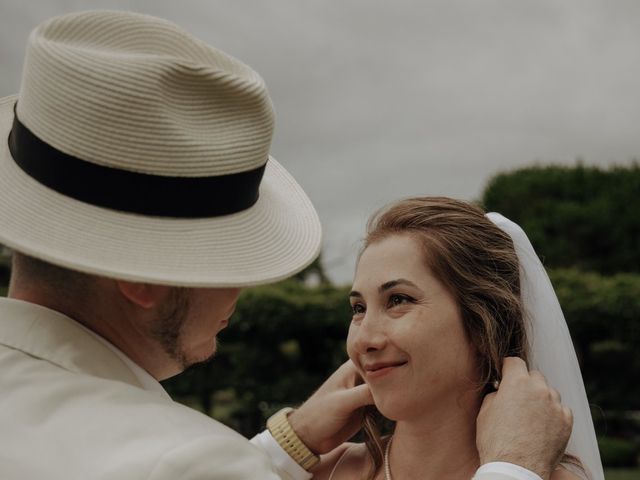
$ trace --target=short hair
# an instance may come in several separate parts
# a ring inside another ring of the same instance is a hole
[[[58,294],[64,297],[73,298],[80,294],[88,292],[89,288],[94,282],[96,277],[93,275],[81,272],[57,265],[17,251],[13,251],[11,281],[14,282],[34,284],[49,291],[54,291]]]

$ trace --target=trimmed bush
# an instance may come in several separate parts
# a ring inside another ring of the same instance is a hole
[[[609,467],[634,467],[638,465],[638,455],[640,452],[638,445],[631,441],[618,438],[602,437],[598,439],[598,444],[603,464]]]
[[[579,164],[573,167],[560,166],[530,167],[499,174],[490,181],[483,194],[482,202],[486,209],[499,212],[521,225],[528,235],[533,245],[549,267],[576,267],[608,274],[620,272],[640,272],[640,210],[637,206],[640,196],[640,164],[633,163],[628,166],[617,166],[607,170],[596,167],[587,167]]]
[[[640,275],[630,274],[619,274],[612,276],[604,276],[593,273],[586,273],[575,269],[551,270],[550,275],[566,317],[581,365],[586,388],[591,402],[606,410],[640,410],[640,362],[638,347],[640,343]]]

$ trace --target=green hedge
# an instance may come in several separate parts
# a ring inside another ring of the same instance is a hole
[[[633,163],[627,166],[618,166],[607,169],[580,165],[572,166],[541,166],[525,168],[499,174],[489,182],[483,194],[482,203],[489,210],[498,211],[521,225],[527,233],[537,251],[544,255],[546,265],[554,268],[563,267],[578,267],[585,270],[611,274],[619,272],[640,272],[640,210],[637,206],[640,193],[640,164]]]
[[[252,289],[243,294],[229,328],[221,334],[219,354],[215,361],[164,383],[170,393],[191,404],[197,404],[226,423],[248,435],[256,432],[270,413],[284,404],[295,404],[302,401],[346,358],[345,342],[350,316],[347,298],[348,288],[307,288],[295,281],[277,285]],[[597,424],[614,436],[626,428],[625,434],[638,434],[632,425],[609,421],[610,412],[640,409],[640,391],[637,380],[640,376],[640,356],[634,346],[640,345],[640,275],[625,274],[609,277],[572,270],[557,270],[550,273],[560,299],[583,367],[583,374],[591,402],[597,407]]]
[[[574,270],[552,270],[550,275],[566,317],[582,367],[585,385],[591,402],[604,410],[640,410],[640,355],[637,350],[640,345],[640,275],[632,274],[619,274],[612,276],[603,276],[593,273],[587,273]]]
[[[605,472],[605,480],[636,480],[640,479],[640,469],[610,468],[606,468],[604,474]]]
[[[637,444],[632,441],[618,438],[604,437],[598,438],[598,444],[603,464],[613,468],[622,467],[634,467],[638,465],[638,457],[640,450]]]

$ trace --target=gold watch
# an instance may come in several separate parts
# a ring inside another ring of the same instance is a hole
[[[319,462],[319,456],[313,453],[302,441],[295,432],[291,426],[288,419],[288,414],[293,411],[293,408],[287,407],[282,409],[270,417],[267,421],[267,428],[274,438],[287,454],[293,458],[303,469],[308,470]]]

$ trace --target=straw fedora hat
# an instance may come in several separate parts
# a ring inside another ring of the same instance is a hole
[[[54,18],[37,27],[29,37],[20,94],[0,99],[0,134],[4,136],[0,150],[0,242],[18,251],[67,268],[108,277],[169,285],[202,287],[255,285],[283,279],[306,267],[318,254],[321,241],[320,221],[310,201],[297,183],[269,153],[274,121],[272,105],[262,78],[245,64],[196,39],[172,23],[149,16],[124,12],[97,11],[77,13]]]

